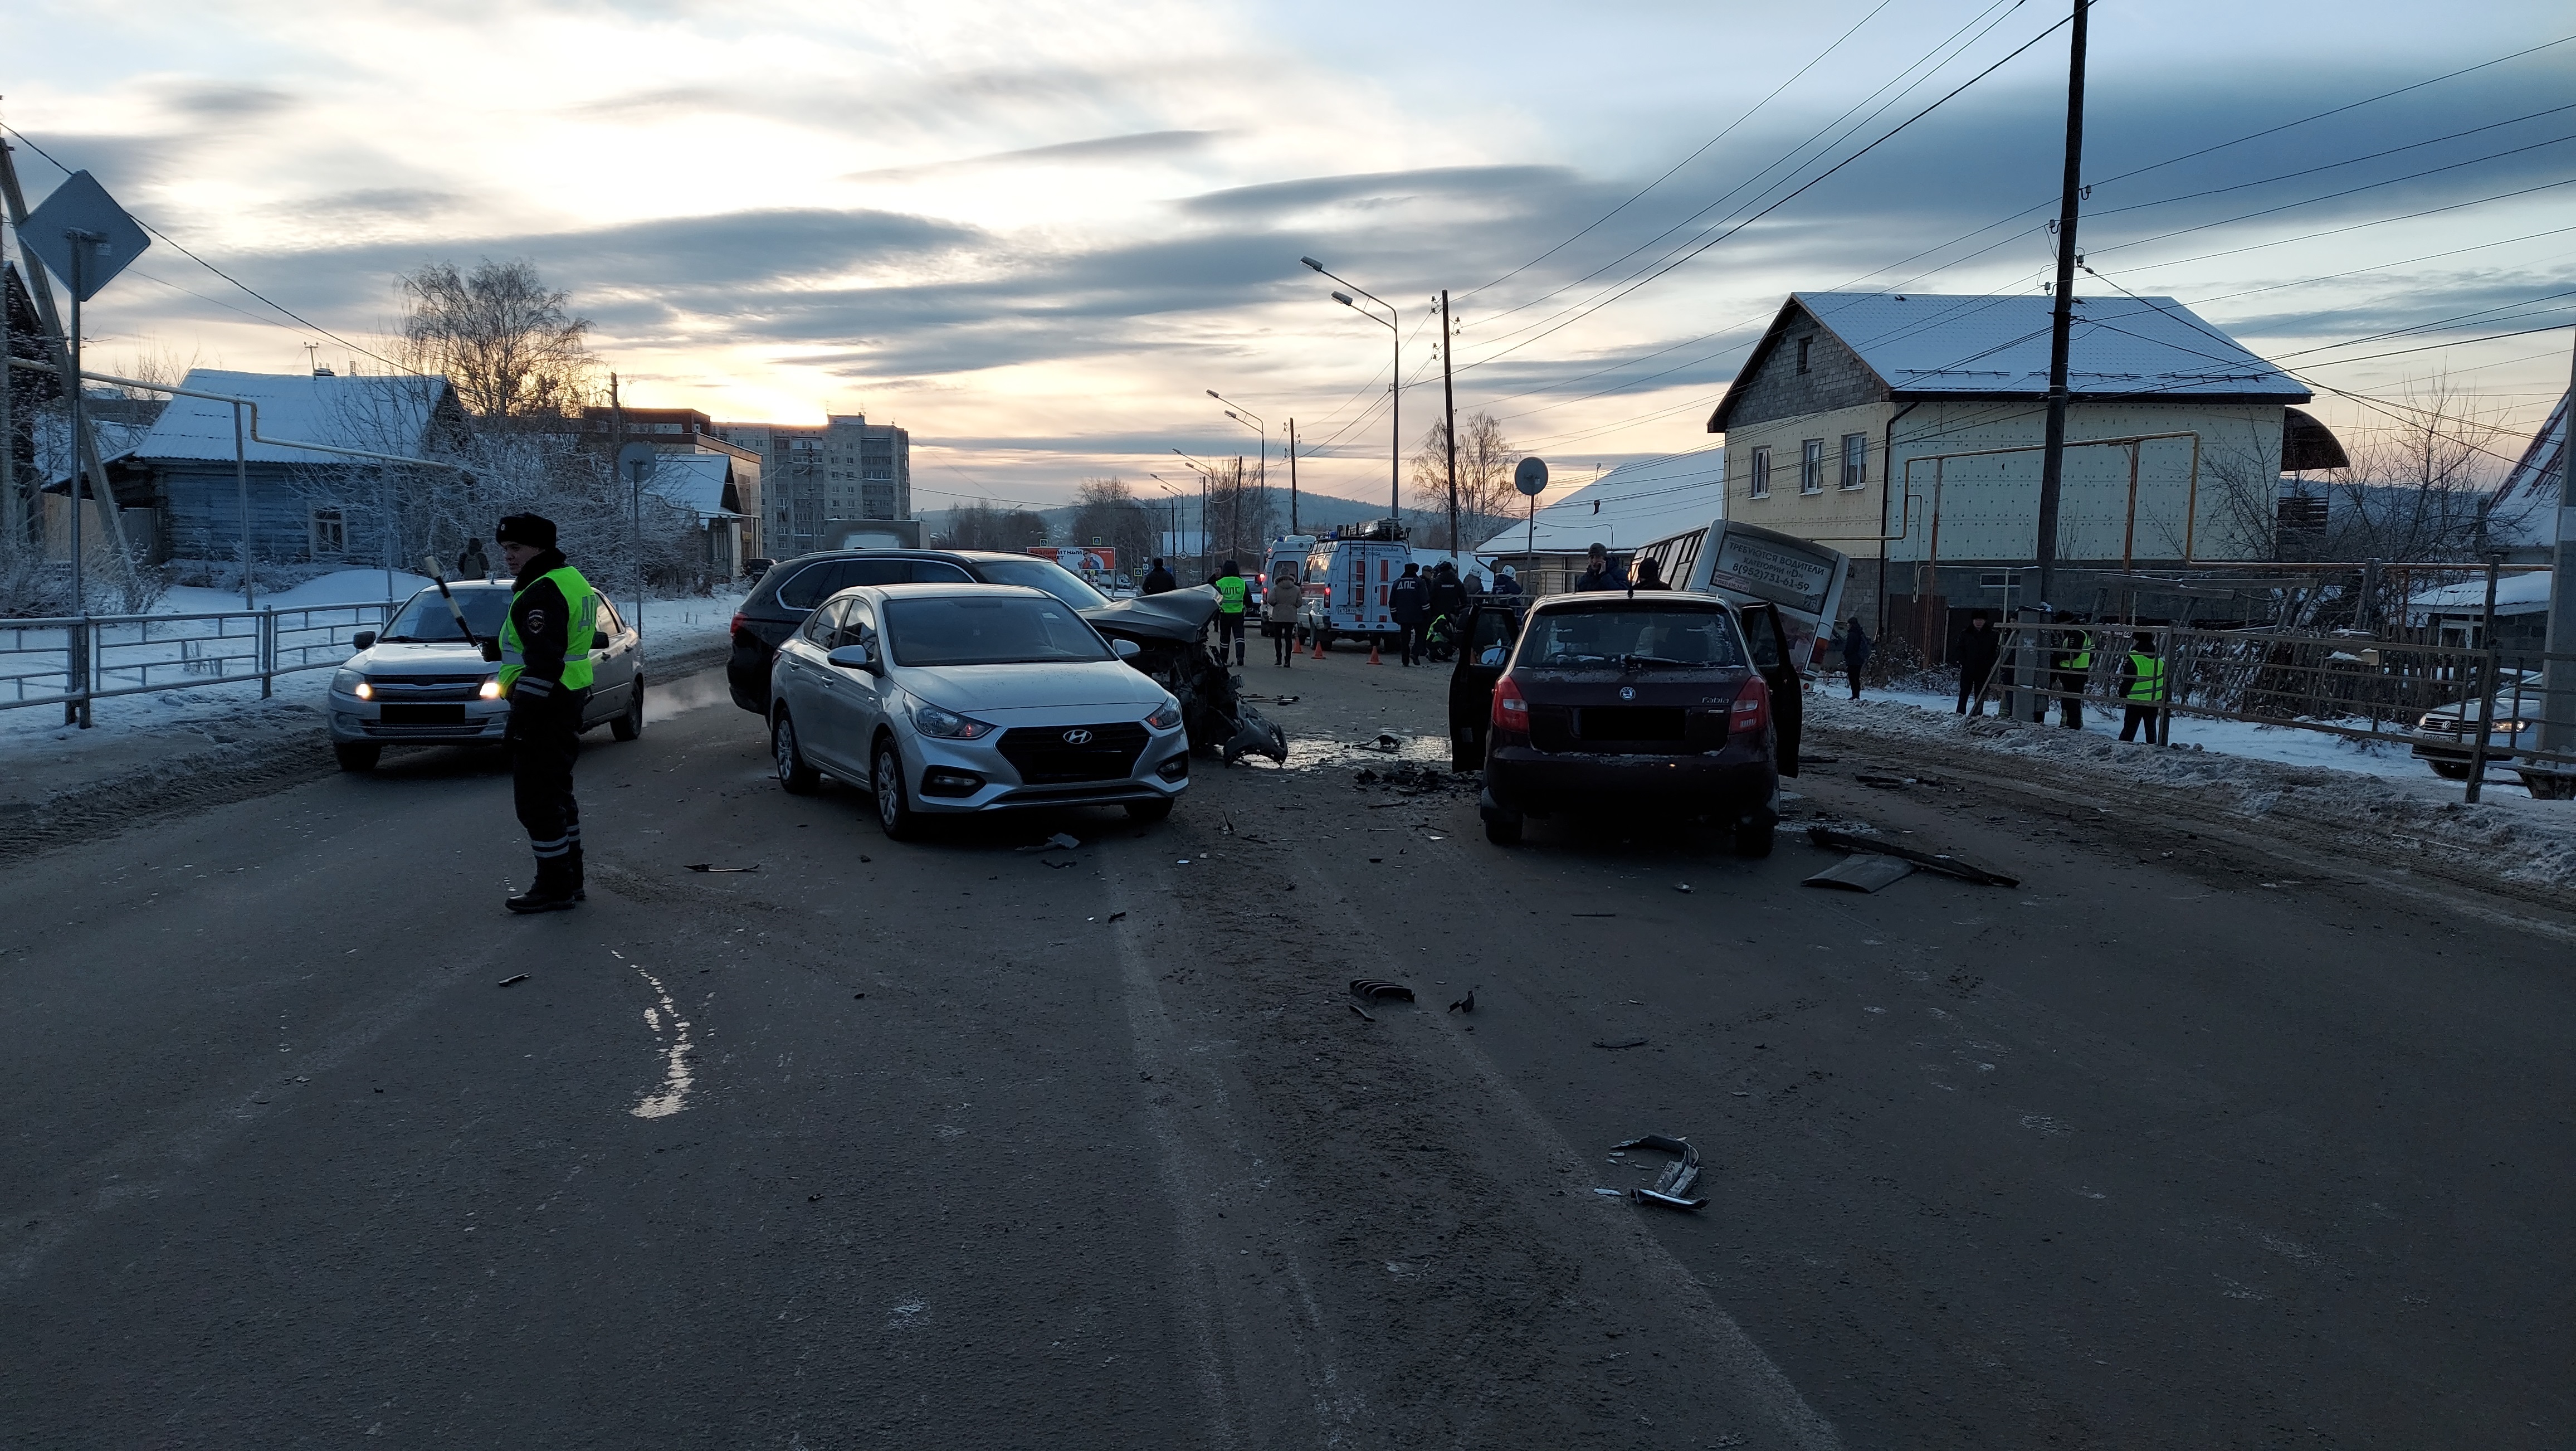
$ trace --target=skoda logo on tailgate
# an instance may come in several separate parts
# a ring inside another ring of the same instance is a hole
[[[1633,701],[1636,693],[1633,687],[1622,686],[1619,691],[1619,697],[1624,701]]]
[[[1081,746],[1090,743],[1094,735],[1089,729],[1075,729],[1063,732],[1061,739],[1068,745]]]

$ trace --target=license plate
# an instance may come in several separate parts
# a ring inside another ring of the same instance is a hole
[[[380,707],[382,723],[386,725],[460,725],[465,722],[464,705],[414,704],[387,704]]]

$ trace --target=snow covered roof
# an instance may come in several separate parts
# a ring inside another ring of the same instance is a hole
[[[2053,299],[2045,295],[1981,296],[1800,291],[1792,295],[1712,416],[1708,431],[1723,432],[1731,404],[1802,311],[1852,350],[1896,399],[2045,396],[2048,381]],[[2310,400],[2309,389],[2168,297],[2093,296],[2076,298],[2070,342],[2069,388],[2077,397],[2150,394],[2160,397],[2298,403]]]
[[[2483,577],[2415,593],[2406,602],[2409,615],[2481,613],[2485,604],[2485,582]],[[2498,614],[2524,614],[2546,609],[2551,593],[2551,575],[2545,569],[2502,575],[2498,582],[2496,601]]]
[[[2498,535],[2514,534],[2520,537],[2498,540],[2509,545],[2547,544],[2555,538],[2556,515],[2567,465],[2570,394],[2563,394],[2549,416],[2495,492],[2491,514]]]
[[[192,368],[181,386],[195,390],[246,399],[258,405],[257,429],[264,437],[416,457],[422,454],[434,415],[453,398],[445,379],[420,377],[271,375]],[[144,460],[232,460],[235,456],[234,409],[228,403],[178,395],[132,451]],[[322,463],[332,455],[245,440],[248,461]]]
[[[1535,517],[1535,553],[1582,553],[1594,542],[1622,551],[1694,528],[1703,528],[1724,516],[1724,448],[1717,447],[1622,465],[1563,498],[1540,507]],[[1530,524],[1522,523],[1498,534],[1476,552],[1488,556],[1529,553]]]
[[[646,483],[646,490],[705,518],[731,514],[724,501],[731,461],[725,454],[660,453],[653,475]]]

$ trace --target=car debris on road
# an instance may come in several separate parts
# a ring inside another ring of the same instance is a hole
[[[1706,1197],[1693,1198],[1690,1193],[1702,1171],[1696,1148],[1685,1139],[1650,1133],[1613,1146],[1611,1151],[1618,1153],[1639,1149],[1650,1149],[1675,1155],[1674,1161],[1666,1166],[1652,1187],[1632,1189],[1629,1194],[1640,1202],[1660,1204],[1670,1208],[1696,1210],[1706,1206]]]
[[[1809,828],[1809,838],[1815,846],[1852,853],[1874,853],[1900,858],[1919,868],[1977,884],[2016,887],[2020,885],[2019,879],[1972,864],[1950,854],[1929,852],[1881,838],[1866,836],[1822,826]]]

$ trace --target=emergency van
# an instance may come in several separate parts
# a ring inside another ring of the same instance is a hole
[[[1387,645],[1397,641],[1401,633],[1392,616],[1388,590],[1412,560],[1411,549],[1399,537],[1318,538],[1305,558],[1300,626],[1306,636],[1328,648],[1337,639],[1382,637]],[[1380,525],[1366,534],[1380,536],[1393,532]]]

